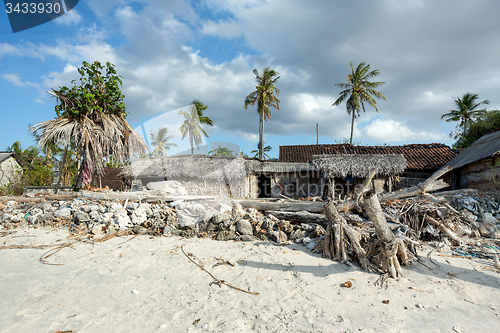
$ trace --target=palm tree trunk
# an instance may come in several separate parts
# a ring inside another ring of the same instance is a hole
[[[76,181],[73,187],[74,192],[75,191],[79,188],[81,188],[81,186],[83,179],[83,173],[85,166],[86,155],[84,152],[82,160],[78,160],[79,164],[79,171],[77,175]]]
[[[351,128],[350,139],[350,143],[352,146],[353,134],[354,121],[355,117],[355,110],[353,110],[352,113],[352,119]]]
[[[263,160],[263,153],[264,135],[264,118],[262,113],[260,114],[259,133],[259,160]]]
[[[66,162],[66,158],[69,144],[66,144],[65,149],[63,154],[62,159],[59,166],[59,178],[56,185],[54,193],[57,194],[61,180],[62,177],[64,173],[64,170]]]
[[[79,171],[77,175],[76,181],[73,187],[73,190],[76,191],[77,189],[81,187],[81,185],[83,178],[83,171],[85,163],[85,162],[81,163],[80,162],[80,166]]]
[[[191,134],[190,136],[190,140],[191,150],[191,154],[194,154],[193,145],[193,138]]]

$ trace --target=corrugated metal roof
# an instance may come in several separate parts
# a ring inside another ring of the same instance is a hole
[[[463,151],[457,156],[448,163],[446,164],[454,169],[456,169],[480,160],[484,158],[491,157],[496,154],[500,153],[500,131],[495,131],[497,132],[490,133],[483,136]]]
[[[6,160],[13,155],[13,152],[0,152],[0,163],[4,162]]]

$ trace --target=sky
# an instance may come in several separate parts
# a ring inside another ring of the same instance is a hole
[[[181,139],[179,110],[188,111],[192,100],[198,99],[208,106],[205,115],[211,117],[215,126],[205,128],[209,136],[197,152],[204,153],[221,145],[248,154],[257,147],[259,119],[256,107],[242,108],[245,97],[255,90],[255,76],[252,71],[270,67],[279,73],[280,110],[271,109],[272,118],[265,122],[265,142],[272,147],[271,157],[278,157],[279,145],[316,144],[316,123],[319,123],[319,143],[340,143],[350,136],[351,119],[344,105],[332,106],[342,90],[334,84],[346,82],[351,60],[355,66],[363,61],[381,72],[376,80],[386,83],[377,89],[387,97],[377,100],[378,113],[369,105],[355,122],[354,141],[366,145],[426,143],[453,143],[449,136],[457,124],[441,120],[442,115],[455,107],[454,100],[468,92],[479,94],[479,100],[489,99],[488,109],[500,109],[500,2],[494,0],[364,1],[236,0],[190,1],[176,0],[162,1],[80,0],[77,6],[56,20],[13,34],[6,13],[0,14],[0,151],[19,140],[24,148],[36,144],[28,132],[29,126],[55,118],[56,100],[45,91],[62,86],[71,86],[71,81],[79,78],[77,69],[85,61],[112,62],[123,79],[123,90],[130,125],[150,143],[150,132],[165,125],[178,146],[168,154],[184,153],[190,146],[187,138]]]

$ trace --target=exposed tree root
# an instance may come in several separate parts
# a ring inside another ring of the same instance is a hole
[[[325,235],[324,251],[324,255],[328,258],[346,263],[351,260],[347,254],[347,244],[350,244],[360,264],[363,269],[372,271],[373,269],[372,265],[368,261],[365,249],[361,245],[361,234],[352,228],[333,206],[327,212],[327,219],[334,222],[328,225]]]
[[[324,256],[347,264],[351,259],[348,254],[355,255],[362,269],[371,271],[378,270],[388,274],[393,278],[402,277],[403,273],[401,266],[410,263],[409,254],[406,243],[413,245],[414,241],[403,235],[396,237],[387,223],[387,217],[380,205],[380,201],[384,201],[416,195],[420,195],[432,198],[425,192],[446,186],[443,181],[437,179],[451,169],[447,167],[438,171],[421,184],[408,189],[386,195],[378,196],[373,189],[372,179],[376,172],[376,168],[371,170],[363,185],[361,186],[353,199],[336,206],[331,202],[325,205],[325,215],[329,223],[325,234],[324,251]],[[362,242],[362,234],[356,230],[339,214],[339,210],[346,211],[354,208],[365,211],[376,230],[377,240]],[[446,234],[459,244],[461,240],[441,223],[427,216],[427,220],[439,227]]]

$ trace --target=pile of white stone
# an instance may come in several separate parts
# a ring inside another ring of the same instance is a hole
[[[78,198],[70,201],[54,201],[39,203],[22,203],[14,201],[9,201],[5,204],[0,204],[0,229],[14,228],[21,225],[35,226],[40,225],[60,225],[74,230],[87,231],[96,235],[105,233],[110,234],[129,229],[135,233],[171,236],[180,235],[185,237],[194,236],[212,237],[217,240],[238,240],[242,241],[267,240],[279,243],[290,241],[309,243],[315,238],[322,236],[325,231],[321,225],[310,223],[294,223],[288,220],[279,219],[271,214],[265,215],[252,208],[245,209],[240,205],[231,205],[214,201],[204,201],[195,202],[182,200],[169,203],[146,203],[123,201],[100,201],[93,199],[82,199]]]

